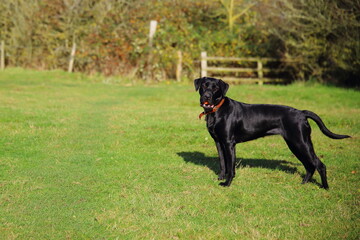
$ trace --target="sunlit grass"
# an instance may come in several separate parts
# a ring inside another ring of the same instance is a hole
[[[314,123],[312,136],[316,151],[328,168],[329,192],[318,188],[319,174],[314,175],[314,182],[304,185],[300,184],[304,170],[301,164],[290,152],[281,137],[269,137],[246,143],[237,146],[238,165],[237,174],[230,189],[219,187],[217,179],[218,167],[216,150],[203,122],[196,119],[201,110],[198,104],[198,95],[191,85],[170,84],[146,87],[138,86],[129,87],[105,84],[101,80],[59,72],[39,72],[17,69],[10,69],[0,74],[0,239],[235,239],[313,239],[355,239],[359,234],[359,143],[360,95],[357,91],[321,86],[308,87],[300,85],[280,86],[231,86],[228,95],[235,99],[250,103],[272,103],[289,105],[302,109],[309,109],[319,114],[329,128],[336,133],[353,135],[353,138],[338,141],[330,139],[323,135]]]

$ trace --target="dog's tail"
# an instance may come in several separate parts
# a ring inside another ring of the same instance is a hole
[[[336,134],[330,131],[325,125],[321,119],[318,115],[310,111],[306,110],[303,110],[305,111],[301,111],[305,114],[306,117],[311,119],[315,121],[319,127],[323,134],[324,134],[330,138],[335,139],[341,139],[348,138],[351,136],[347,135],[342,135]]]

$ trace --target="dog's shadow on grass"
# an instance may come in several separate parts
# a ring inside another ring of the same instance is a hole
[[[289,173],[293,174],[297,172],[298,173],[297,167],[294,166],[299,166],[299,164],[295,164],[284,160],[279,160],[257,159],[249,159],[237,158],[236,163],[236,168],[248,167],[253,168],[265,168],[275,170],[280,170]],[[190,162],[199,165],[207,167],[216,173],[219,173],[219,161],[218,157],[209,157],[204,155],[206,154],[199,152],[179,152],[178,155],[183,158],[186,163]]]
[[[262,168],[274,170],[279,170],[291,174],[299,173],[303,178],[305,174],[301,174],[296,167],[302,167],[302,163],[294,163],[283,160],[256,159],[249,159],[237,158],[236,163],[236,168],[248,167],[253,168]],[[179,152],[178,155],[183,158],[184,161],[188,163],[194,163],[194,164],[207,167],[212,170],[215,174],[219,174],[219,162],[218,157],[209,157],[204,155],[206,154],[199,152]],[[309,181],[315,184],[320,185],[316,180]]]

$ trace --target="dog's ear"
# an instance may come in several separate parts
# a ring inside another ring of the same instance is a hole
[[[221,90],[223,94],[223,96],[225,96],[227,91],[228,91],[229,87],[229,84],[219,79],[219,85]]]
[[[198,91],[204,79],[205,78],[197,78],[199,79],[195,79],[194,82],[195,90]]]

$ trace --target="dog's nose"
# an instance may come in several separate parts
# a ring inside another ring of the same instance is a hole
[[[205,92],[203,96],[205,100],[210,100],[211,98],[211,94],[209,92]]]

